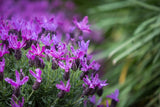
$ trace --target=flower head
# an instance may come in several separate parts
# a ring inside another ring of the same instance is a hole
[[[24,97],[22,97],[22,102],[18,101],[18,104],[17,104],[12,97],[11,102],[12,107],[23,107],[24,101]]]
[[[46,36],[43,35],[41,38],[42,43],[47,46],[50,46],[53,42],[54,41],[50,39],[50,34],[49,34]]]
[[[108,98],[110,98],[116,101],[117,102],[119,102],[118,95],[119,97],[119,90],[117,88],[114,93],[110,93],[112,94],[105,96]]]
[[[106,83],[106,80],[102,81],[99,79],[99,75],[97,73],[94,77],[93,75],[92,73],[91,79],[91,81],[87,75],[86,74],[86,78],[83,78],[83,82],[84,80],[85,84],[89,86],[89,88],[95,89],[93,88],[97,87],[102,88],[104,86],[108,85],[108,83]]]
[[[98,105],[102,102],[102,98],[100,98],[96,103],[96,96],[94,95],[91,97],[89,97],[90,102],[92,103],[98,107],[100,107],[100,105]]]
[[[62,69],[65,69],[65,72],[69,72],[69,70],[72,66],[72,62],[74,58],[69,58],[69,55],[67,55],[65,59],[66,63],[66,66],[63,62],[59,61],[58,64]]]
[[[41,18],[36,18],[36,20],[40,25],[41,27],[47,29],[45,30],[55,31],[58,25],[55,23],[54,17],[49,18],[49,19],[46,17],[39,17]]]
[[[73,46],[69,47],[71,48],[72,53],[76,59],[80,59],[84,56],[85,52],[79,49],[75,50]]]
[[[99,79],[99,75],[97,73],[94,77],[92,73],[91,78],[93,83],[95,87],[97,87],[101,88],[108,85],[109,84],[105,82],[108,80],[106,80],[103,81]]]
[[[70,90],[70,86],[71,88],[70,81],[71,80],[68,80],[66,86],[65,85],[61,80],[60,83],[61,84],[56,84],[57,89],[64,90],[62,91],[69,92]]]
[[[38,67],[35,71],[37,72],[35,73],[31,70],[29,70],[30,74],[36,78],[36,81],[40,83],[42,79],[41,76],[42,72]]]
[[[76,18],[74,16],[73,22],[77,27],[79,29],[84,32],[91,32],[90,27],[90,25],[87,25],[88,21],[88,16],[85,16],[81,22],[78,22]]]
[[[9,78],[5,78],[5,81],[12,85],[13,87],[18,88],[29,80],[29,78],[30,77],[26,76],[21,80],[20,79],[20,75],[18,71],[16,70],[15,69],[16,81],[16,82]]]
[[[80,43],[79,41],[78,43],[80,50],[85,52],[86,55],[87,53],[88,48],[90,41],[89,39],[85,44],[85,41],[83,39]]]
[[[39,45],[38,43],[37,45],[37,49],[35,45],[32,45],[31,48],[33,49],[28,51],[35,55],[41,57],[45,57],[45,55],[43,55],[43,52],[45,51],[45,47],[44,45],[41,50],[41,47]]]
[[[17,40],[19,38],[17,36],[13,36],[13,35],[9,37],[9,48],[15,49],[19,49],[23,48],[26,44],[24,40],[22,38],[22,42],[21,42]]]

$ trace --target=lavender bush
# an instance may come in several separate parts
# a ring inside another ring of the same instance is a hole
[[[2,1],[3,6],[2,7],[0,21],[0,38],[1,42],[0,57],[0,78],[1,82],[0,95],[0,105],[4,106],[21,107],[25,106],[28,107],[43,107],[45,106],[50,107],[54,106],[58,107],[83,106],[104,106],[94,102],[89,99],[96,94],[100,97],[103,93],[103,87],[108,85],[107,80],[100,80],[98,72],[100,67],[99,63],[92,59],[92,55],[88,54],[88,49],[90,41],[86,41],[84,35],[91,35],[92,31],[88,22],[88,18],[86,15],[81,21],[74,15],[68,17],[65,11],[56,11],[55,14],[51,13],[52,9],[49,8],[49,2],[41,1],[41,2],[17,1],[10,1],[6,2]],[[64,4],[68,10],[74,8],[74,4],[71,2],[61,2],[57,0],[51,3],[57,8],[60,8]],[[112,102],[111,107],[115,107],[118,100],[118,95],[119,93],[117,89],[115,92],[116,93],[106,97],[113,99]],[[41,5],[44,9],[41,10],[32,14],[29,12],[38,5]],[[25,3],[27,4],[25,12],[18,10]],[[11,10],[10,8],[9,11],[5,11],[6,6],[11,6]],[[47,10],[48,13],[45,12],[44,15],[42,10]],[[35,7],[31,3],[38,4]],[[13,3],[19,5],[10,5]],[[109,106],[107,100],[106,106]],[[16,7],[16,10],[12,9]]]

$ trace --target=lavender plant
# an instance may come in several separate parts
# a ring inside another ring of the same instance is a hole
[[[88,54],[89,40],[85,42],[83,34],[87,33],[89,36],[92,31],[88,22],[88,18],[86,15],[80,22],[75,16],[72,21],[60,14],[52,15],[51,14],[42,16],[40,15],[33,16],[28,19],[21,17],[17,14],[13,16],[1,17],[0,20],[0,38],[1,42],[0,59],[0,78],[1,82],[0,95],[0,103],[2,106],[23,107],[23,106],[38,107],[45,106],[49,107],[53,107],[86,106],[98,106],[92,104],[88,98],[96,94],[100,97],[103,93],[103,87],[108,85],[107,80],[100,80],[98,73],[100,66],[95,60],[92,60],[92,56]],[[14,72],[15,70],[16,80],[14,82]],[[115,99],[114,97],[109,97],[114,101]],[[116,98],[116,100],[118,96],[116,93]],[[62,19],[66,21],[62,22]],[[22,97],[22,103],[20,100]],[[66,4],[67,6],[70,4]],[[20,73],[18,72],[20,69]]]

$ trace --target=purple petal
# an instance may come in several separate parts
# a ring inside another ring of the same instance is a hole
[[[59,61],[58,64],[62,69],[65,69],[66,68],[63,62]]]
[[[5,78],[5,81],[12,85],[13,86],[17,88],[19,85],[11,79],[9,78]]]
[[[30,74],[36,78],[37,78],[37,75],[31,70],[29,70]]]
[[[108,100],[106,100],[106,107],[109,107]]]
[[[96,96],[94,95],[91,97],[89,97],[90,102],[93,102],[91,103],[96,104]]]
[[[25,76],[21,81],[20,85],[22,85],[29,80],[29,77],[27,76]]]
[[[16,83],[18,83],[19,85],[20,81],[20,76],[18,71],[16,69],[15,71],[16,79]]]

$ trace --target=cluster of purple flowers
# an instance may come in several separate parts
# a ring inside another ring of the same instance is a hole
[[[61,24],[60,26],[54,17],[48,19],[47,17],[37,17],[29,21],[21,19],[17,19],[19,23],[14,23],[14,21],[3,18],[1,18],[0,23],[1,32],[0,33],[0,40],[2,41],[0,53],[1,53],[1,80],[3,79],[3,74],[5,63],[4,54],[14,54],[16,60],[20,60],[22,55],[22,50],[28,50],[28,53],[25,55],[28,57],[30,66],[34,66],[37,68],[35,74],[32,70],[28,71],[36,78],[35,84],[34,82],[32,89],[37,90],[40,85],[41,81],[41,75],[42,71],[38,68],[44,69],[45,66],[44,59],[52,60],[52,69],[54,70],[60,68],[65,70],[63,76],[64,80],[68,81],[66,87],[61,80],[61,84],[57,84],[56,87],[61,90],[57,97],[62,98],[65,94],[65,93],[70,91],[70,70],[76,71],[79,68],[82,72],[80,79],[84,81],[87,86],[83,85],[84,89],[83,95],[93,95],[97,91],[101,97],[102,93],[102,87],[108,85],[105,81],[101,81],[96,73],[99,69],[100,65],[95,61],[91,61],[91,56],[87,54],[88,47],[90,41],[85,42],[84,40],[78,40],[73,37],[70,41],[67,37],[62,38],[62,34],[70,36],[69,38],[78,32],[81,32],[79,36],[82,36],[83,32],[91,32],[88,23],[88,17],[86,16],[83,20],[79,22],[74,18],[72,27],[75,29],[71,31],[73,32],[64,31],[60,35],[59,31],[63,30]],[[11,84],[14,88],[13,96],[19,97],[20,91],[20,86],[24,84],[24,83],[28,81],[29,77],[22,75],[22,80],[20,79],[20,75],[16,69],[16,82],[9,78],[5,78],[5,82],[6,81]],[[92,73],[91,80],[89,79],[88,75]],[[21,70],[21,74],[23,74],[22,72]]]
[[[88,23],[88,18],[86,15],[80,22],[77,17],[73,17],[71,22],[70,19],[66,18],[64,13],[60,12],[53,15],[42,15],[38,12],[36,16],[32,15],[28,12],[28,16],[33,16],[28,19],[27,14],[22,17],[19,15],[12,16],[11,14],[16,10],[12,9],[7,13],[6,17],[0,17],[0,38],[1,42],[0,47],[0,80],[2,81],[3,79],[7,82],[12,85],[13,88],[12,99],[11,103],[12,107],[22,107],[24,103],[24,98],[22,98],[22,103],[19,101],[17,105],[17,99],[20,95],[21,86],[26,83],[29,79],[29,77],[24,75],[21,68],[20,73],[15,69],[16,81],[13,80],[7,77],[4,79],[5,59],[4,55],[7,54],[12,55],[13,53],[16,60],[22,60],[23,49],[27,51],[26,55],[29,61],[28,63],[30,67],[34,66],[36,67],[35,71],[29,70],[30,74],[36,79],[32,87],[33,90],[37,90],[39,88],[42,81],[42,72],[45,67],[45,59],[52,62],[52,66],[51,69],[55,70],[59,68],[64,69],[63,79],[67,82],[66,86],[61,80],[60,84],[56,84],[57,89],[61,89],[57,96],[62,99],[66,93],[70,91],[71,86],[70,81],[70,72],[77,72],[82,71],[80,78],[81,81],[84,81],[83,88],[82,96],[91,96],[97,93],[100,97],[103,92],[103,87],[108,85],[105,80],[103,81],[99,79],[98,73],[100,66],[95,60],[92,60],[92,56],[87,53],[90,41],[90,40],[85,42],[84,38],[86,34],[91,34],[94,32],[90,30],[90,26]],[[69,1],[64,4],[69,10],[75,8],[73,3]],[[62,6],[62,2],[59,0],[55,0],[53,3],[54,6],[58,8],[58,7]],[[44,0],[44,3],[40,4],[44,9],[48,9]],[[110,94],[109,98],[114,98],[117,102],[117,96],[111,95]],[[30,10],[35,6],[25,7]],[[3,8],[6,6],[2,7],[1,14],[4,14]],[[29,2],[16,2],[21,4]],[[7,2],[8,4],[3,5],[8,5],[13,2]],[[18,8],[16,4],[14,8]],[[24,12],[20,12],[21,14]]]

